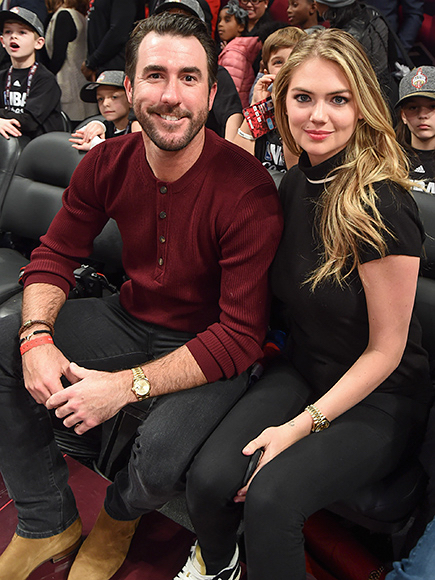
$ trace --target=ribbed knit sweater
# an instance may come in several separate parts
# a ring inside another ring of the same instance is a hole
[[[198,335],[186,344],[209,382],[239,374],[259,356],[268,320],[268,269],[281,236],[282,220],[278,196],[272,178],[255,158],[236,146],[206,130],[205,146],[197,162],[177,181],[168,184],[155,178],[146,160],[143,138],[139,132],[109,140],[90,151],[80,163],[64,195],[63,207],[53,221],[25,272],[24,283],[49,283],[59,287],[67,294],[75,284],[73,271],[92,250],[92,242],[110,217],[116,220],[123,239],[123,264],[129,280],[123,284],[120,294],[121,303],[129,313],[141,320],[175,330],[191,332]]]

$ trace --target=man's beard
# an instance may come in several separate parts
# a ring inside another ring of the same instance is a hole
[[[160,149],[166,151],[178,151],[186,147],[195,137],[206,123],[209,113],[208,106],[203,109],[194,117],[190,111],[183,110],[178,107],[171,108],[162,106],[150,106],[144,113],[133,99],[133,108],[137,120],[151,141]],[[172,135],[171,130],[165,131],[157,129],[153,119],[153,114],[159,114],[163,115],[187,118],[190,122],[182,135]]]

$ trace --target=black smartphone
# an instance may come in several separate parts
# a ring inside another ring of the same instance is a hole
[[[250,457],[249,463],[244,476],[242,484],[242,488],[246,485],[252,476],[263,454],[264,450],[262,447],[253,453]]]

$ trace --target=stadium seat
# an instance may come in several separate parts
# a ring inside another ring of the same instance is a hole
[[[28,252],[37,244],[40,237],[44,234],[61,205],[63,191],[68,186],[71,175],[83,156],[70,145],[68,134],[63,132],[50,132],[34,139],[25,147],[21,154],[6,192],[0,214],[0,231],[10,233],[13,240],[17,240],[16,246],[12,243],[10,248],[0,247],[0,304],[21,290],[18,281],[20,269],[28,263]]]
[[[22,142],[19,138],[12,137],[7,139],[0,137],[0,211],[13,174],[15,169],[22,149],[26,141]]]
[[[338,514],[355,523],[363,526],[374,532],[392,534],[397,532],[404,527],[421,500],[425,491],[427,477],[416,457],[408,463],[402,465],[393,473],[379,483],[360,490],[351,501],[338,502],[330,507],[331,511]],[[435,386],[435,196],[424,193],[415,192],[414,196],[419,207],[426,234],[420,274],[418,282],[416,301],[416,313],[422,327],[423,345],[429,355],[432,378]]]

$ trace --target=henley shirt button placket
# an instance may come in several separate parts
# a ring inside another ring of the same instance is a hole
[[[165,185],[161,185],[159,188],[159,192],[163,195],[167,194],[168,192],[168,187]],[[159,218],[162,220],[166,219],[167,215],[166,211],[162,210],[159,214]],[[159,237],[159,241],[162,245],[163,244],[167,241],[164,235],[160,235]],[[164,264],[164,259],[163,257],[159,257],[158,262],[159,266],[163,266]]]

